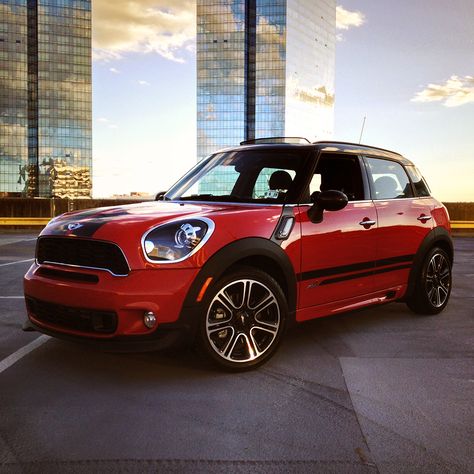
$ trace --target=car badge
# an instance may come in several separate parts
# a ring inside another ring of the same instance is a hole
[[[72,231],[77,229],[83,227],[83,224],[79,223],[71,223],[67,225],[68,230]]]

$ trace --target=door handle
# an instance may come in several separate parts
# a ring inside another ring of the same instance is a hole
[[[369,219],[369,218],[365,218],[358,224],[364,226],[365,228],[369,228],[371,226],[376,224],[376,221],[372,220]]]
[[[431,216],[423,215],[425,214],[421,215],[416,219],[424,223],[433,218]]]

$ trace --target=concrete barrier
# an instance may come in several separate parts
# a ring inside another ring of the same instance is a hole
[[[32,227],[39,226],[44,227],[52,218],[35,217],[17,218],[0,217],[0,226],[9,226]]]
[[[451,221],[451,225],[452,229],[474,229],[474,221]]]

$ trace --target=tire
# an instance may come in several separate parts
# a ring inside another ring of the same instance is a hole
[[[200,321],[199,336],[199,344],[204,353],[222,368],[233,371],[241,371],[257,367],[267,361],[274,353],[280,342],[286,326],[288,310],[286,299],[280,286],[271,276],[264,272],[251,267],[238,267],[231,273],[225,276],[220,280],[208,291]]]
[[[446,306],[449,300],[452,284],[452,264],[450,258],[444,250],[438,247],[433,247],[426,255],[416,277],[415,285],[413,293],[407,300],[408,307],[414,312],[418,314],[422,314],[431,315],[440,313]]]

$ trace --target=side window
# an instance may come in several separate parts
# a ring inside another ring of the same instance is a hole
[[[415,193],[417,197],[421,197],[430,196],[430,191],[428,185],[419,171],[415,166],[407,166],[406,169],[415,188]]]
[[[360,164],[358,157],[327,153],[321,155],[319,160],[313,177],[310,184],[309,196],[316,192],[331,190],[338,190],[344,192],[347,196],[349,201],[364,200],[364,189]]]
[[[311,196],[314,192],[318,192],[320,191],[321,183],[321,174],[317,173],[315,173],[312,178],[310,185],[310,194]]]
[[[373,199],[396,199],[413,197],[410,181],[402,165],[394,161],[376,158],[366,158],[369,169],[369,175],[373,192]]]

